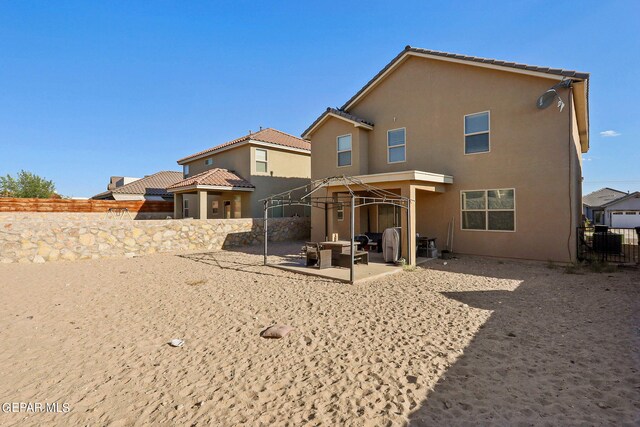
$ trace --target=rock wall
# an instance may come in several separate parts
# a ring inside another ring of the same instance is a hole
[[[176,252],[206,250],[219,250],[224,247],[261,244],[263,237],[263,219],[160,220],[122,221],[106,220],[8,221],[0,218],[0,263],[42,263],[51,261],[89,259],[142,255],[160,252]],[[291,217],[269,219],[269,241],[279,241],[308,239],[310,232],[310,218]]]

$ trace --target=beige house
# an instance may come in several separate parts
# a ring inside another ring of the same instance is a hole
[[[312,143],[312,179],[341,175],[354,176],[364,182],[411,198],[411,229],[424,237],[436,237],[439,249],[443,249],[453,228],[453,252],[468,254],[541,260],[570,261],[576,257],[576,231],[581,215],[581,154],[589,149],[588,82],[590,74],[414,48],[408,46],[357,93],[339,109],[328,109],[301,135]],[[354,219],[356,233],[381,232],[387,227],[402,226],[405,243],[407,214],[400,207],[372,205],[358,208]],[[337,231],[341,238],[349,236],[349,209],[333,209],[325,231],[323,211],[313,208],[312,213],[312,240],[321,240]],[[326,190],[329,197],[346,189],[335,186]]]
[[[293,187],[304,185],[310,182],[310,142],[271,128],[266,128],[259,131],[194,154],[178,160],[178,164],[183,165],[183,179],[166,189],[175,195],[175,218],[187,217],[212,219],[217,218],[254,218],[263,216],[263,206],[260,200],[272,194],[281,192]],[[271,211],[274,217],[305,215],[305,210],[299,207],[284,207]]]

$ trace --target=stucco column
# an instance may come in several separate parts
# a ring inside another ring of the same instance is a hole
[[[415,187],[409,183],[402,186],[401,193],[402,197],[407,197],[412,200],[410,204],[409,215],[411,223],[410,226],[411,233],[407,238],[407,210],[402,208],[401,216],[402,238],[402,255],[406,260],[408,257],[406,239],[410,238],[410,246],[412,250],[412,253],[410,257],[411,261],[411,265],[415,266],[416,258],[416,213],[415,201],[416,195]]]
[[[182,217],[183,195],[180,193],[174,193],[174,219],[181,219]]]
[[[199,219],[207,219],[207,191],[205,190],[199,190],[198,193],[199,216]]]

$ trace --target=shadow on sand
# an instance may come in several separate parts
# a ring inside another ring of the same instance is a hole
[[[560,269],[546,269],[541,265],[512,268],[491,260],[487,265],[450,262],[446,267],[440,264],[429,267],[452,272],[520,280],[521,284],[514,291],[449,292],[442,288],[443,295],[474,307],[493,311],[490,317],[454,364],[449,368],[426,398],[409,417],[409,425],[419,426],[450,425],[602,425],[637,424],[640,418],[639,337],[640,290],[637,271],[608,274],[567,275]],[[478,274],[479,265],[485,272]]]
[[[189,254],[175,255],[178,257],[222,269],[238,271],[238,272],[256,274],[263,276],[282,277],[285,275],[296,273],[282,273],[281,270],[277,270],[264,266],[261,258],[256,258],[255,255],[262,255],[262,246],[237,246],[235,247],[229,247],[224,250]],[[296,244],[270,243],[269,256],[277,256],[281,262],[289,262],[294,263],[299,261],[300,256],[296,254],[291,254],[291,248],[299,246]],[[296,274],[297,277],[308,282],[332,282],[331,280],[319,277],[304,276]],[[302,248],[302,242],[298,245]]]

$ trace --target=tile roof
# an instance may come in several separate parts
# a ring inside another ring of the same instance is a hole
[[[632,193],[626,193],[623,196],[607,202],[602,205],[601,207],[608,207],[632,198],[640,198],[640,191],[636,191]]]
[[[232,171],[220,168],[214,168],[188,178],[182,180],[168,187],[168,189],[176,189],[185,187],[200,186],[241,187],[239,188],[255,188],[252,184]]]
[[[219,145],[196,153],[185,157],[178,160],[178,164],[194,158],[234,145],[250,141],[250,140],[275,144],[285,147],[310,151],[310,143],[307,141],[297,137],[272,128],[266,128],[257,132],[249,134],[231,141]]]
[[[413,47],[408,45],[404,49],[350,99],[339,109],[342,110],[347,110],[351,103],[356,99],[390,68],[407,53],[413,53],[424,54],[484,64],[499,66],[507,68],[538,72],[579,79],[584,80],[589,80],[590,73],[532,65],[487,58],[478,57],[432,50]]]
[[[358,117],[351,114],[346,111],[334,108],[328,107],[323,114],[316,119],[302,134],[303,137],[319,123],[329,114],[334,114],[344,118],[353,122],[364,124],[370,126],[375,126],[372,122],[366,120]]]
[[[617,190],[610,188],[606,187],[585,195],[582,200],[584,204],[590,207],[600,207],[611,202],[627,195],[628,193]]]
[[[107,193],[127,194],[141,194],[163,196],[172,196],[166,190],[167,187],[177,182],[183,178],[182,172],[174,171],[161,171],[154,174],[146,176],[133,182],[117,187],[110,191],[105,192],[95,196],[94,197],[107,195]]]

